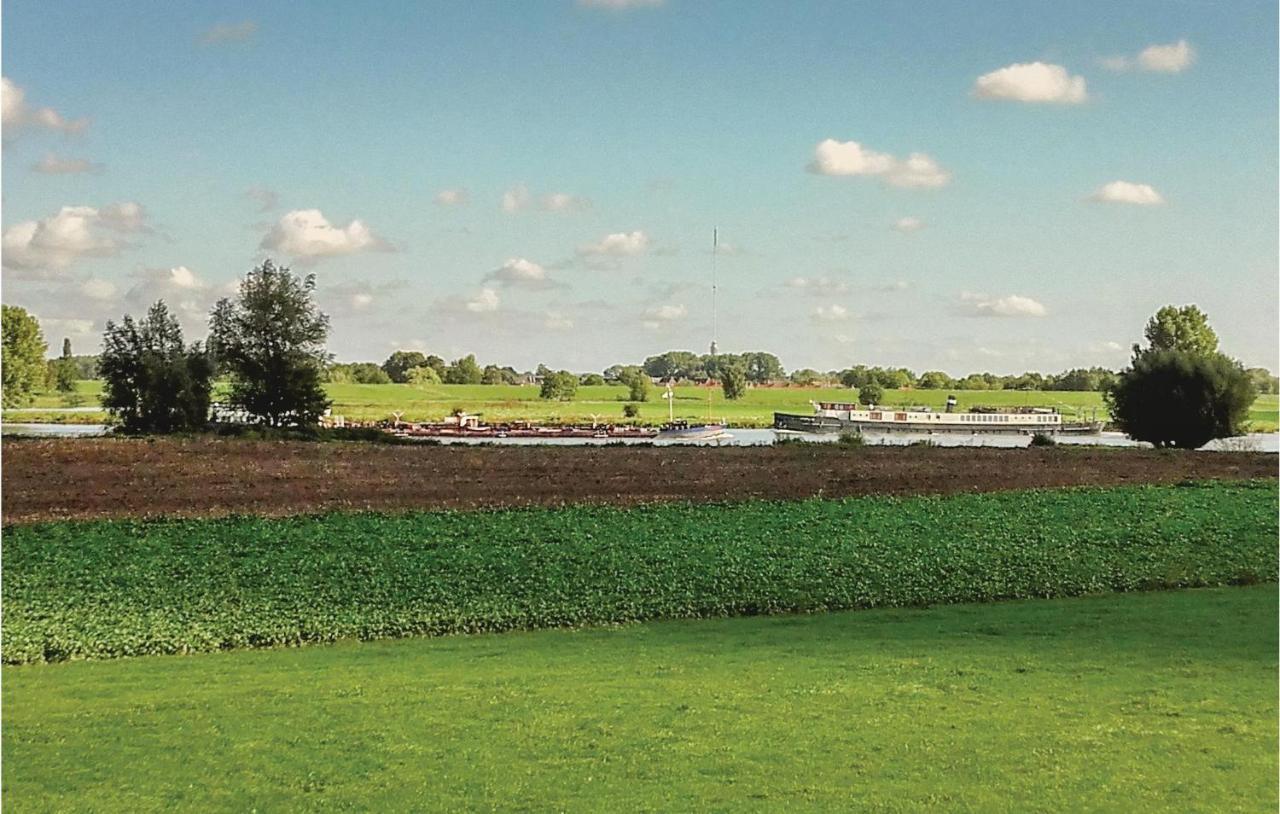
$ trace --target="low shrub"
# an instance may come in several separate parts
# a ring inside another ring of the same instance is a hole
[[[392,515],[363,513],[284,518],[66,522],[6,527],[4,536],[3,661],[11,663],[185,652],[371,638],[626,622],[636,620],[952,603],[1276,580],[1277,484],[1271,480],[1175,486],[1135,486],[924,497],[662,505],[628,508],[592,506]]]
[[[861,432],[842,432],[837,440],[837,444],[842,447],[857,448],[865,446],[865,439]]]
[[[1057,446],[1057,441],[1050,435],[1046,433],[1037,432],[1032,435],[1030,442],[1030,447],[1053,447]]]

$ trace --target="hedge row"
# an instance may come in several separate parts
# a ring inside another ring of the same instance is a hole
[[[958,496],[650,506],[637,508],[577,507],[396,515],[336,514],[298,518],[76,522],[8,527],[4,535],[3,660],[12,663],[324,642],[347,637],[373,638],[695,617],[979,601],[1276,580],[1277,484],[1268,481],[1034,491]]]

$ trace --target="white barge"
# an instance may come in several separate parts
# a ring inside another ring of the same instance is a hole
[[[938,411],[925,407],[891,407],[835,402],[814,402],[814,413],[810,415],[774,413],[774,429],[782,431],[813,433],[864,432],[945,433],[981,434],[1095,434],[1101,431],[1103,422],[1093,421],[1064,422],[1061,414],[1054,408],[1035,407],[973,408],[962,412],[953,410],[954,398],[948,399],[948,411]]]

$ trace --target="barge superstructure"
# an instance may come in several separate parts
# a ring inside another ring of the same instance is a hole
[[[953,411],[954,399],[949,399],[946,412],[924,407],[898,407],[837,402],[814,402],[814,413],[810,415],[781,413],[774,413],[774,429],[781,431],[817,433],[858,432],[876,432],[1052,435],[1065,434],[1096,434],[1102,430],[1102,421],[1081,421],[1065,422],[1057,409],[1044,407],[976,407],[963,411]]]

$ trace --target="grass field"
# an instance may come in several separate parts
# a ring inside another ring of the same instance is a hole
[[[333,646],[4,668],[3,801],[6,811],[461,811],[1043,811],[1276,811],[1277,591],[1263,586],[899,610],[652,623],[614,628],[339,644]]]
[[[380,420],[390,418],[393,411],[400,411],[408,421],[439,420],[457,409],[482,414],[488,421],[519,420],[556,421],[565,423],[622,422],[626,391],[620,386],[580,387],[573,402],[543,402],[536,386],[498,385],[443,385],[419,388],[403,385],[329,384],[326,389],[334,402],[333,412],[354,420]],[[811,413],[810,401],[852,400],[855,392],[844,388],[751,388],[743,399],[727,403],[718,388],[683,386],[676,389],[675,416],[694,419],[725,419],[739,427],[771,426],[773,411]],[[924,405],[942,409],[948,394],[955,392],[962,409],[973,405],[1058,407],[1069,418],[1107,418],[1100,392],[911,390],[886,392],[887,405]],[[1280,395],[1261,395],[1250,411],[1253,431],[1274,431],[1280,424]],[[105,419],[105,413],[8,413],[5,420],[24,421],[46,420],[97,423]],[[650,424],[665,422],[669,411],[657,387],[642,405],[639,421]],[[97,405],[100,382],[79,382],[79,390],[86,406]],[[63,405],[56,393],[39,396],[33,407],[52,408]]]

